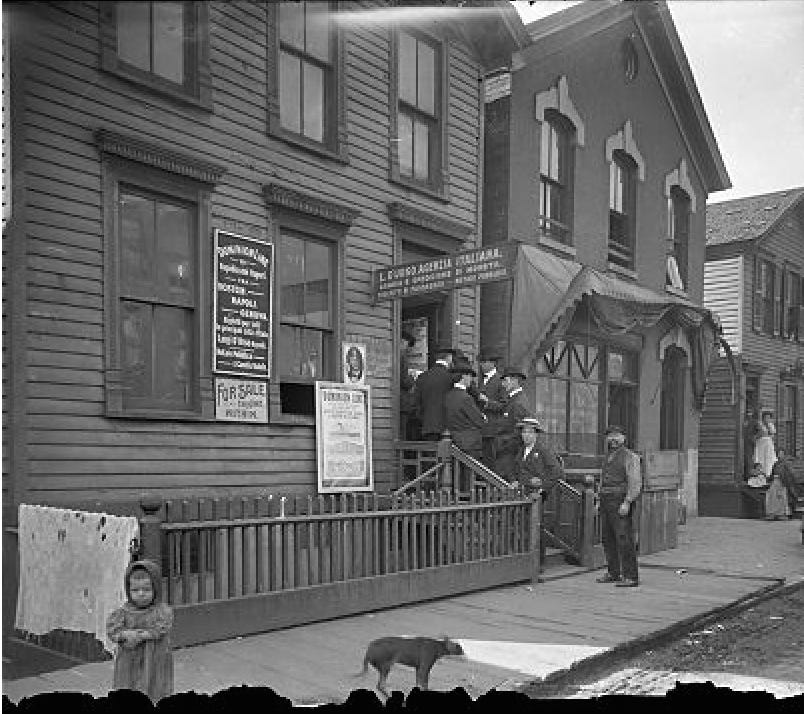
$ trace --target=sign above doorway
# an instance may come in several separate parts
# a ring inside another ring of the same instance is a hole
[[[447,254],[416,262],[391,266],[374,271],[374,302],[407,297],[414,295],[454,289],[481,283],[510,279],[512,275],[516,256],[517,243],[507,242],[494,245]]]

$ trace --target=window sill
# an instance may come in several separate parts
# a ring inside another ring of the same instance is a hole
[[[608,261],[607,266],[607,271],[614,273],[621,277],[634,281],[638,281],[638,276],[637,272],[631,269],[623,267],[617,264]]]
[[[282,130],[276,131],[269,131],[269,136],[282,141],[287,144],[326,159],[332,160],[345,165],[349,164],[348,153],[345,146],[341,145],[337,151],[326,146],[300,137],[296,135]]]
[[[690,297],[686,290],[680,289],[675,287],[671,285],[667,285],[665,288],[667,292],[677,297],[683,298],[689,300]]]
[[[153,420],[172,421],[201,422],[210,422],[215,421],[214,416],[208,416],[198,412],[192,412],[176,410],[154,409],[143,409],[113,410],[107,409],[105,413],[105,417],[117,419]]]
[[[408,180],[401,176],[392,174],[389,178],[389,182],[406,188],[439,201],[445,204],[449,204],[449,200],[445,194],[444,190],[425,186],[414,181]]]
[[[541,233],[537,238],[539,245],[574,259],[577,257],[577,250],[574,246],[563,243],[547,236]]]
[[[174,88],[164,85],[157,81],[151,81],[133,72],[129,72],[119,67],[108,66],[104,68],[107,73],[134,85],[194,108],[209,112],[213,112],[213,103],[210,97],[201,98]]]

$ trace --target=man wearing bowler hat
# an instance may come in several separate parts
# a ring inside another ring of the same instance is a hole
[[[602,532],[602,542],[607,563],[607,572],[596,580],[601,583],[615,583],[619,587],[636,587],[639,583],[637,559],[633,530],[634,503],[641,490],[641,469],[639,456],[625,446],[626,438],[621,426],[610,425],[605,431],[608,453],[603,466],[600,493],[600,509]]]
[[[444,408],[446,394],[453,388],[453,376],[450,371],[456,350],[447,346],[441,346],[435,352],[436,360],[432,367],[420,375],[416,381],[414,392],[417,410],[421,424],[421,433],[424,440],[438,441],[441,437],[445,427],[445,412]]]
[[[483,431],[483,463],[493,469],[495,461],[496,439],[500,432],[504,418],[503,414],[507,401],[507,392],[501,375],[496,368],[499,357],[495,352],[484,351],[477,355],[481,373],[478,382],[478,399],[481,409],[486,417],[487,423]]]
[[[524,373],[515,369],[507,369],[503,375],[503,381],[507,394],[507,400],[496,443],[496,454],[494,470],[505,479],[510,480],[513,474],[517,457],[522,447],[521,435],[518,430],[517,423],[526,417],[532,417],[533,413],[522,386],[525,379]]]
[[[486,419],[474,400],[468,393],[468,388],[476,372],[466,360],[458,360],[453,364],[452,371],[455,386],[447,393],[445,400],[445,416],[446,426],[456,446],[479,461],[482,457],[482,431],[486,423]]]

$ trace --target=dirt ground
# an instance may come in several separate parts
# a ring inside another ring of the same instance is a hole
[[[804,683],[804,585],[795,590],[763,601],[734,615],[725,617],[666,644],[591,672],[551,686],[537,686],[527,693],[535,696],[564,697],[576,693],[580,684],[590,684],[627,668],[658,671],[693,672],[722,672],[738,675]]]

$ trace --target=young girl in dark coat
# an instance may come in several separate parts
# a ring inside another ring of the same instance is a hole
[[[114,667],[113,688],[118,689],[129,689],[141,691],[149,696],[154,702],[173,693],[173,658],[171,644],[171,634],[173,623],[173,613],[171,608],[161,601],[161,577],[158,566],[150,560],[142,560],[131,563],[125,574],[125,587],[127,602],[109,615],[107,622],[107,632],[109,639],[117,645]]]

